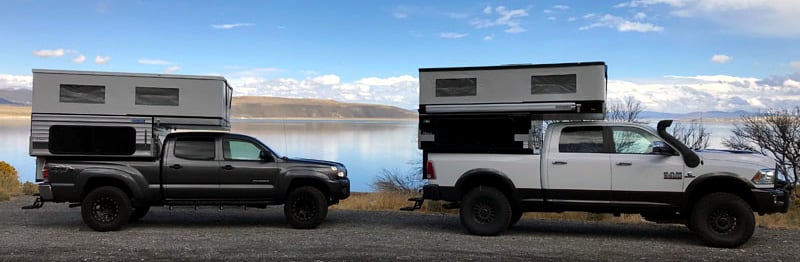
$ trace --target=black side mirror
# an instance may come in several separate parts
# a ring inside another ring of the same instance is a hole
[[[675,154],[674,150],[665,143],[662,141],[657,141],[652,143],[652,149],[653,147],[652,153],[662,155],[675,155]]]
[[[265,150],[261,150],[263,151],[260,151],[259,158],[266,162],[271,162],[275,160],[272,154]]]

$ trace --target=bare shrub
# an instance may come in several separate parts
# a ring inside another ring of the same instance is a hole
[[[797,174],[800,167],[800,107],[795,107],[794,109],[774,110],[759,114],[744,115],[740,117],[739,123],[734,124],[733,135],[723,140],[723,145],[734,150],[746,150],[758,152],[771,157],[778,162],[779,165],[785,167],[787,171],[791,172],[792,178]]]

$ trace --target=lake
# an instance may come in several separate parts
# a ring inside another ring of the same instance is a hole
[[[311,158],[336,161],[345,164],[348,169],[352,184],[351,189],[355,192],[365,192],[372,191],[371,182],[385,169],[406,171],[414,167],[411,163],[421,158],[421,152],[417,148],[417,122],[413,120],[407,121],[317,120],[234,120],[231,128],[233,132],[243,133],[258,138],[280,154],[291,157]],[[28,155],[30,119],[0,119],[0,160],[8,162],[17,169],[22,181],[35,181],[35,160]],[[722,139],[729,136],[732,123],[706,123],[705,127],[712,132],[710,148],[722,148]],[[650,121],[651,125],[655,126],[655,121]]]

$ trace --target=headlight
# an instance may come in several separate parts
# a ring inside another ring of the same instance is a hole
[[[759,185],[770,185],[774,184],[775,178],[775,169],[761,169],[753,176],[751,180],[754,184]]]
[[[341,178],[345,178],[347,176],[346,171],[346,169],[342,169],[340,170],[335,166],[331,166],[331,170],[335,173],[337,177]]]

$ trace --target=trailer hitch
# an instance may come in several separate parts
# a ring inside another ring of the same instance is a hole
[[[37,209],[43,207],[44,203],[43,199],[41,197],[37,192],[34,196],[36,197],[36,198],[33,204],[28,206],[26,206],[20,207],[25,210],[30,209]]]
[[[404,211],[413,211],[421,208],[424,202],[424,198],[420,197],[417,197],[413,198],[409,198],[408,201],[414,201],[414,205],[410,207],[404,207],[399,210]]]

